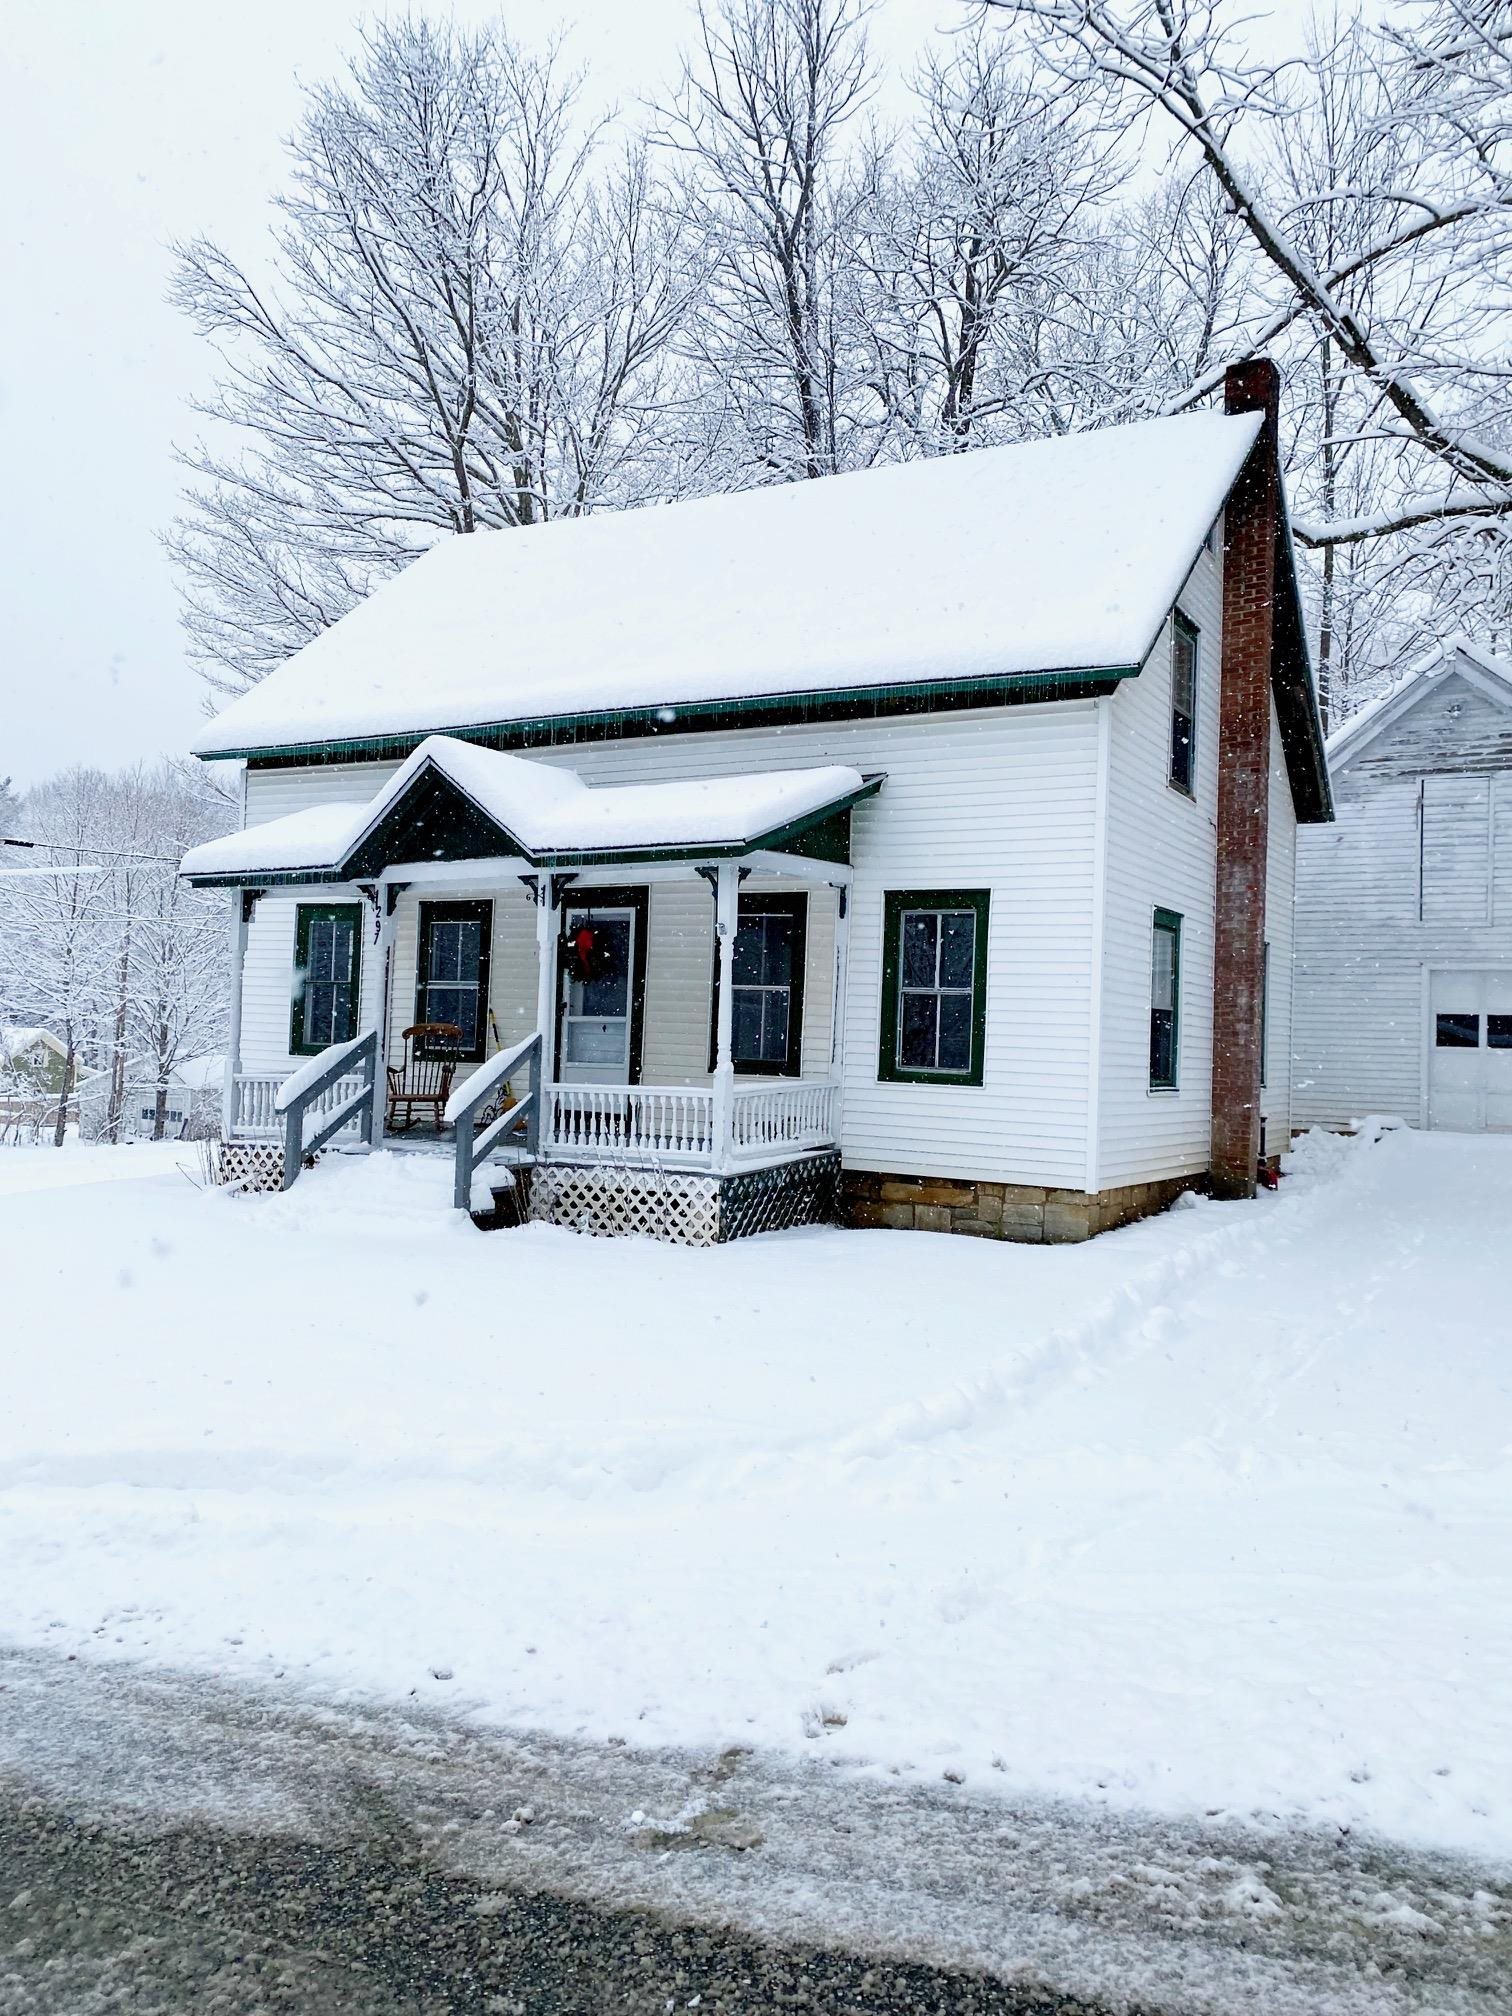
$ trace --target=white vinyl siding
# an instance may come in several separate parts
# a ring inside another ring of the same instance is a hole
[[[1139,676],[1100,704],[1110,710],[1103,908],[1098,1124],[1090,1188],[1109,1189],[1205,1171],[1210,1155],[1212,991],[1215,900],[1219,661],[1222,614],[1219,562],[1204,552],[1178,603],[1203,640],[1198,680],[1194,786],[1191,797],[1170,783],[1172,627],[1168,622]],[[1175,1089],[1150,1088],[1150,999],[1153,914],[1158,907],[1182,917],[1179,1083]]]
[[[911,719],[678,735],[531,753],[574,768],[591,783],[717,775],[836,762],[888,775],[882,792],[854,812],[843,1151],[853,1168],[1084,1188],[1088,1131],[1098,730],[1094,702],[1070,701]],[[877,1077],[884,890],[981,887],[991,891],[984,1084],[978,1087],[881,1083]],[[696,1082],[707,1075],[711,896],[702,884],[652,886],[643,1077],[648,1082]],[[251,824],[312,803],[369,797],[396,766],[363,764],[249,772],[247,818]],[[825,1076],[829,1060],[834,899],[824,888],[811,888],[804,1021],[804,1074]],[[497,891],[492,986],[503,1037],[508,1015],[534,1016],[534,950],[523,943],[531,922],[523,892],[504,909]],[[396,1028],[413,997],[415,896],[401,899],[395,978]],[[271,1042],[272,1003],[249,992],[243,1051]],[[278,1014],[285,1046],[293,906],[291,900]],[[1162,718],[1157,778],[1165,785],[1168,710]],[[1191,815],[1192,803],[1171,791],[1172,803]],[[747,888],[794,886],[751,879]],[[1215,739],[1200,726],[1199,750]]]
[[[1266,1065],[1261,1104],[1266,1154],[1283,1152],[1289,1144],[1292,1123],[1291,1094],[1295,927],[1295,894],[1298,827],[1274,704],[1271,723],[1271,761],[1268,818],[1266,940],[1269,948],[1266,1014]]]
[[[1428,1121],[1425,1070],[1431,977],[1436,973],[1493,971],[1512,967],[1512,708],[1497,706],[1451,670],[1424,684],[1421,700],[1342,762],[1334,777],[1337,824],[1303,829],[1298,835],[1293,1125],[1340,1124],[1368,1114],[1389,1112],[1418,1125]]]
[[[270,892],[258,900],[248,932],[244,971],[241,1040],[241,1069],[245,1072],[291,1071],[306,1060],[290,1051],[292,1000],[295,970],[297,909],[304,903],[357,905],[361,922],[361,987],[358,1029],[370,1027],[376,1016],[377,961],[373,943],[375,927],[373,908],[355,887],[331,885],[315,888]]]

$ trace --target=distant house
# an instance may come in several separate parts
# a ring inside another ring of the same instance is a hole
[[[218,1132],[226,1058],[220,1053],[178,1061],[169,1074],[163,1128],[163,1139],[195,1139]],[[154,1132],[158,1086],[151,1061],[135,1057],[130,1060],[122,1108],[121,1135],[123,1139],[152,1139]],[[85,1139],[102,1139],[109,1122],[111,1074],[108,1069],[91,1073],[80,1080],[78,1091],[80,1131]]]
[[[48,1029],[38,1026],[0,1026],[0,1092],[20,1097],[33,1092],[57,1094],[62,1089],[68,1070],[67,1045]]]
[[[225,1168],[288,1183],[322,1138],[429,1140],[454,1157],[453,1196],[473,1202],[471,1128],[518,1163],[530,1215],[586,1229],[707,1240],[818,1218],[1036,1240],[1084,1238],[1202,1185],[1245,1195],[1290,1130],[1288,1008],[1295,831],[1331,810],[1277,458],[1277,373],[1260,359],[1231,371],[1223,410],[744,493],[443,541],[225,710],[197,742],[202,758],[244,762],[244,830],[194,849],[182,872],[232,893],[234,940]]]
[[[1338,821],[1298,835],[1293,1100],[1297,1124],[1340,1124],[1369,1113],[1392,1113],[1420,1127],[1469,1131],[1512,1129],[1512,664],[1457,638],[1344,725],[1327,743]]]

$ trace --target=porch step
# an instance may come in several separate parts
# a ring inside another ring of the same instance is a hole
[[[493,1199],[492,1209],[483,1210],[474,1209],[468,1213],[474,1225],[483,1230],[515,1229],[526,1222],[526,1194],[521,1184],[508,1180],[488,1183]],[[523,1170],[530,1165],[521,1163],[514,1166]]]

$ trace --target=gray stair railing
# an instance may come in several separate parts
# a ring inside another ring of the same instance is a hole
[[[297,1178],[304,1160],[357,1118],[362,1143],[372,1146],[374,1089],[378,1064],[378,1032],[375,1027],[347,1042],[328,1047],[281,1083],[273,1104],[283,1121],[283,1166],[281,1188],[288,1191]],[[315,1112],[316,1125],[307,1132],[306,1119],[333,1092],[343,1078],[360,1074],[361,1086],[348,1097]]]
[[[457,1209],[470,1210],[474,1174],[493,1152],[523,1125],[525,1151],[533,1161],[539,1151],[543,1103],[541,1032],[537,1032],[489,1060],[453,1091],[444,1111],[445,1121],[455,1129],[454,1204]],[[477,1116],[511,1075],[530,1062],[532,1087],[480,1131],[476,1130]]]

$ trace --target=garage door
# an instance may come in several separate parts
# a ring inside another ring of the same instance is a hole
[[[1429,1063],[1429,1124],[1432,1128],[1461,1131],[1512,1130],[1512,970],[1432,974],[1430,989]]]

